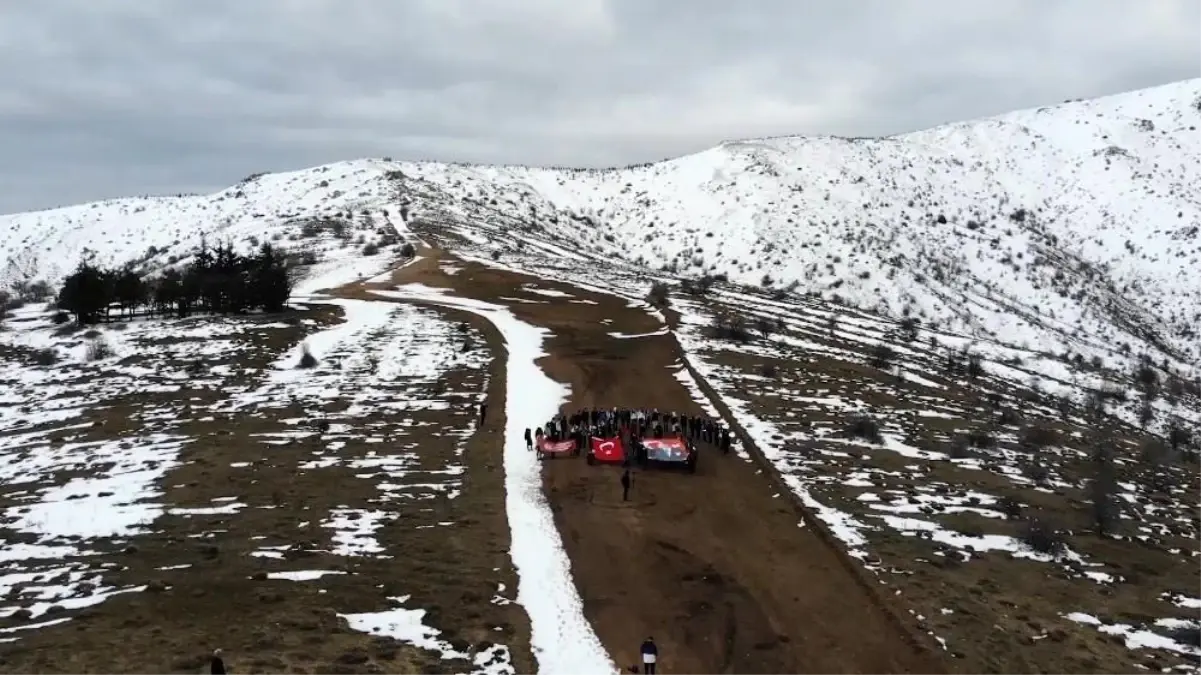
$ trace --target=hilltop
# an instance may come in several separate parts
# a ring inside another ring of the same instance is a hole
[[[61,277],[90,251],[102,262],[143,261],[158,265],[189,253],[203,235],[236,242],[297,234],[306,219],[393,209],[390,218],[432,219],[468,227],[479,221],[536,232],[561,243],[681,275],[720,275],[734,282],[811,295],[896,317],[909,315],[951,331],[1089,359],[1122,352],[1187,366],[1201,360],[1199,287],[1191,271],[1201,264],[1201,206],[1192,187],[1201,183],[1201,79],[1126,94],[1026,111],[882,139],[782,138],[729,142],[695,155],[626,169],[574,170],[362,160],[251,178],[214,195],[125,199],[1,217],[0,281]]]

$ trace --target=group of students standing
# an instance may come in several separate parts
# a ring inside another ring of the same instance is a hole
[[[662,412],[656,409],[627,409],[619,408],[603,409],[587,408],[571,414],[558,413],[548,421],[545,427],[525,431],[525,440],[530,449],[535,448],[535,443],[545,438],[552,442],[574,440],[578,448],[583,448],[590,437],[610,438],[619,437],[631,448],[632,441],[670,437],[681,437],[710,444],[727,453],[732,449],[732,432],[719,422],[708,417],[680,415],[673,412]]]

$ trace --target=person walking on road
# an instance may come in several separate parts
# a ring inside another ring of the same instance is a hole
[[[628,468],[624,469],[620,479],[622,490],[622,498],[624,502],[629,500],[629,493],[632,482],[632,477]]]
[[[479,406],[479,422],[478,426],[482,427],[485,422],[488,408],[487,402],[481,402]]]
[[[652,637],[648,637],[641,645],[641,654],[643,666],[643,672],[647,675],[655,675],[658,653],[657,646]]]

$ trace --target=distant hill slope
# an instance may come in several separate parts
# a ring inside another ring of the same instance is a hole
[[[1030,110],[882,139],[788,137],[734,141],[685,157],[625,169],[583,170],[359,160],[294,172],[257,176],[214,195],[120,200],[0,217],[0,285],[34,277],[56,282],[86,254],[107,265],[137,260],[153,267],[187,254],[203,235],[245,245],[274,237],[323,247],[335,244],[301,231],[306,221],[354,214],[369,241],[404,219],[424,219],[490,238],[495,247],[513,246],[512,234],[577,251],[686,275],[723,275],[736,282],[811,294],[896,316],[911,315],[942,328],[1058,353],[1147,355],[1187,366],[1201,362],[1201,284],[1194,270],[1201,269],[1201,78],[1120,95]]]

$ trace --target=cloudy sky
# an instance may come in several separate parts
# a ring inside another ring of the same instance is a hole
[[[881,135],[914,130],[946,122],[1201,76],[1201,3],[1194,0],[433,0],[33,0],[3,3],[0,23],[0,213],[124,195],[218,190],[252,172],[290,169],[360,156],[594,166],[639,162],[697,150],[726,138],[789,134]]]

